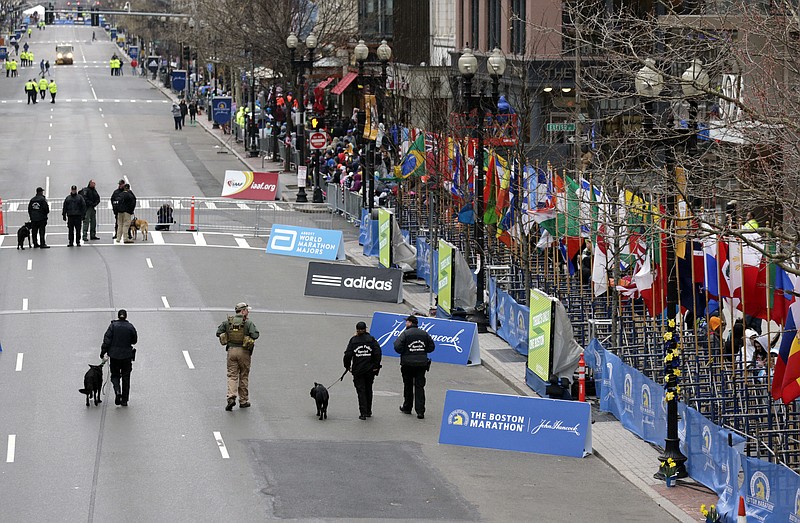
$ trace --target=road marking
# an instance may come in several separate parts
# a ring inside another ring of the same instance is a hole
[[[189,369],[195,370],[195,367],[187,350],[183,350],[183,355]]]
[[[250,247],[246,239],[245,238],[235,237],[234,239],[239,247],[248,248]]]
[[[248,205],[244,203],[237,203],[236,205],[241,209],[246,210],[250,209]]]
[[[48,146],[48,152],[51,152],[51,146]]]
[[[49,176],[46,176],[45,189],[45,193],[44,193],[46,198],[49,198],[50,178]]]
[[[111,146],[113,151],[116,151],[116,149],[115,145],[112,144]]]
[[[227,449],[223,440],[220,432],[214,430],[213,434],[218,446],[223,459],[229,459],[229,455]]]
[[[27,298],[23,298],[22,309],[23,311],[27,311],[28,309],[28,300]]]
[[[146,263],[148,267],[148,268],[153,269],[153,265],[151,260],[148,256],[148,258],[146,258]]]
[[[14,463],[15,451],[16,435],[10,434],[8,438],[7,456],[6,461],[8,463]],[[214,434],[219,434],[218,432]]]
[[[203,233],[197,232],[193,232],[192,234],[196,245],[199,246],[206,246],[207,244],[205,239],[203,235]]]
[[[106,128],[108,128],[108,126],[107,122],[104,122],[105,129]]]
[[[32,259],[28,259],[27,266],[27,270],[30,271],[32,270]]]
[[[121,167],[123,164],[122,160],[118,158],[118,162]]]
[[[96,100],[98,99],[95,91],[93,87],[91,87],[91,89],[94,99]]]
[[[19,372],[20,371],[22,370],[24,353],[18,353],[17,355],[15,371]]]
[[[52,139],[52,135],[48,135],[48,140],[51,140]]]
[[[153,244],[156,245],[164,245],[165,243],[162,233],[163,232],[157,231],[150,231],[150,235],[153,240]]]
[[[129,184],[130,183],[128,178],[127,175],[123,175],[123,179],[124,179],[126,184]]]
[[[47,166],[50,166],[51,165],[51,161],[49,160],[47,160]]]
[[[208,209],[213,209],[211,210],[217,209],[217,207],[215,203],[213,202],[205,202],[205,204]]]
[[[166,296],[162,296],[161,299],[163,304],[165,308],[169,309],[170,307],[170,306],[167,300]]]
[[[109,139],[113,139],[111,134],[109,132],[108,137]]]

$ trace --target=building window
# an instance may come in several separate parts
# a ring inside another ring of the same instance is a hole
[[[480,11],[480,0],[471,0],[471,7],[470,11],[471,19],[470,42],[467,42],[471,48],[477,50],[479,46]]]
[[[359,5],[359,18],[362,35],[373,37],[382,37],[391,38],[393,35],[393,0],[360,0]]]
[[[511,6],[512,8],[511,35],[511,53],[519,55],[524,55],[526,50],[526,0],[512,0]]]
[[[502,12],[501,11],[501,0],[489,0],[488,5],[488,26],[487,51],[500,46]]]

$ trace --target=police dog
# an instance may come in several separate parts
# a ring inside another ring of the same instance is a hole
[[[327,410],[329,399],[329,391],[321,384],[315,382],[313,387],[310,392],[310,396],[315,399],[317,410],[317,415],[320,420],[327,419]]]
[[[18,229],[17,234],[17,249],[24,250],[24,241],[27,237],[29,248],[31,248],[31,222],[25,222],[25,224]]]
[[[149,224],[146,220],[134,218],[131,222],[130,231],[134,241],[137,237],[137,233],[140,229],[142,232],[143,240],[146,241],[148,240]]]
[[[93,365],[89,364],[90,369],[86,373],[84,377],[84,387],[78,391],[86,396],[86,406],[90,407],[90,398],[93,398],[95,407],[96,406],[103,401],[100,398],[100,394],[102,386],[103,376],[103,372],[102,370],[103,364],[99,365]]]

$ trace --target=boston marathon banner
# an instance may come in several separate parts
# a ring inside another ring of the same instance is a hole
[[[234,199],[269,201],[278,200],[279,176],[278,172],[258,172],[226,170],[222,190],[221,196]]]
[[[577,457],[584,457],[592,452],[591,425],[591,409],[588,403],[519,396],[452,390],[447,390],[440,430],[439,443]]]
[[[435,343],[435,351],[428,355],[433,362],[449,363],[463,365],[476,365],[481,363],[476,323],[428,317],[418,317],[419,323],[418,327],[430,334]],[[408,315],[380,312],[374,312],[369,332],[376,338],[380,345],[384,356],[400,357],[394,350],[394,342],[405,328],[405,320]]]

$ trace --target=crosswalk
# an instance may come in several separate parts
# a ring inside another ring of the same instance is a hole
[[[71,98],[67,98],[65,99],[58,99],[57,103],[129,103],[162,104],[171,104],[171,100],[154,100],[124,99],[111,99]],[[26,103],[28,99],[18,99],[14,100],[0,100],[0,104],[12,104],[16,103],[21,104]]]
[[[150,245],[163,246],[196,247],[225,248],[233,249],[264,250],[266,245],[266,238],[259,236],[246,236],[241,234],[221,233],[213,233],[194,231],[160,231],[150,230],[148,241],[144,241],[140,235],[133,244],[120,244],[112,242],[110,234],[101,231],[105,241],[86,243],[86,246],[99,247],[114,247],[127,248]],[[53,232],[47,231],[47,243],[56,248],[65,246],[67,234],[66,232]],[[0,235],[0,249],[16,249],[15,237]],[[190,237],[191,243],[185,240]]]

